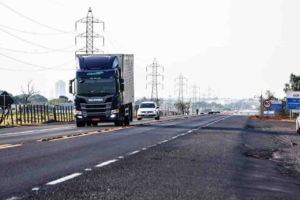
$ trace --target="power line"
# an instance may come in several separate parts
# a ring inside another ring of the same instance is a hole
[[[146,84],[146,89],[148,84],[152,85],[151,100],[152,101],[156,101],[157,105],[158,103],[158,91],[157,86],[161,84],[163,89],[163,84],[159,82],[158,83],[157,77],[161,76],[162,78],[162,80],[164,80],[164,76],[160,74],[158,74],[158,68],[162,68],[164,71],[164,67],[158,65],[156,59],[154,59],[153,64],[150,65],[146,67],[146,71],[149,69],[147,68],[152,68],[152,72],[146,75],[146,80],[148,76],[150,76],[152,77],[152,81]]]
[[[180,73],[180,76],[176,78],[175,79],[175,92],[178,91],[178,101],[184,101],[183,94],[185,92],[187,92],[184,88],[185,85],[187,89],[187,84],[185,83],[189,80],[187,78],[182,75],[182,73]],[[176,91],[176,86],[178,86],[178,88]],[[178,79],[178,83],[176,82]]]
[[[57,52],[58,51],[54,51],[40,52],[35,52],[21,51],[12,49],[2,48],[0,47],[1,50],[9,51],[18,53],[31,54],[44,54]],[[71,45],[73,46],[67,47],[65,49],[61,49],[63,50],[70,49],[68,48],[75,47],[75,45]],[[63,53],[68,53],[73,52],[74,54],[74,51],[63,51]]]
[[[47,36],[51,35],[55,35],[70,34],[78,34],[76,33],[67,33],[63,32],[59,33],[42,33],[30,32],[16,29],[2,25],[0,25],[0,26],[5,28],[8,29],[19,32],[27,34],[38,35]]]
[[[14,71],[35,71],[52,70],[73,70],[71,69],[56,69],[58,68],[69,64],[73,62],[75,62],[75,60],[74,59],[66,63],[64,63],[60,65],[54,67],[48,68],[43,66],[30,63],[20,60],[13,58],[4,54],[0,53],[0,55],[1,55],[8,58],[21,63],[32,66],[40,68],[41,68],[43,69],[35,70],[16,70],[4,68],[0,68],[1,70]]]
[[[6,31],[0,28],[0,30],[18,39],[28,43],[32,45],[40,47],[46,49],[54,51],[58,51],[65,52],[62,50],[54,49],[39,45],[34,43],[21,38]],[[65,49],[67,48],[62,48]]]
[[[18,12],[4,4],[5,3],[0,2],[0,4],[13,12],[17,14],[30,21],[39,25],[47,28],[50,29],[60,32],[66,33],[70,33],[73,31],[64,31],[57,29],[51,27],[38,22]]]
[[[99,52],[100,50],[94,47],[94,38],[103,38],[103,45],[105,45],[104,37],[96,33],[94,33],[94,23],[102,23],[103,25],[103,29],[105,29],[105,25],[104,22],[103,22],[98,19],[93,17],[92,11],[90,7],[86,17],[77,21],[75,24],[75,28],[77,31],[77,23],[85,23],[86,25],[86,32],[79,35],[75,37],[75,43],[77,43],[77,37],[85,38],[86,40],[86,47],[80,49],[75,52],[75,54],[84,52],[86,56],[87,55],[94,54],[94,52]]]
[[[116,42],[107,31],[104,31],[105,34],[108,39],[113,46],[118,53],[118,51],[115,47],[113,43],[114,42],[115,42],[116,45],[120,47],[120,48],[124,53],[128,52]],[[113,39],[113,42],[112,41]]]

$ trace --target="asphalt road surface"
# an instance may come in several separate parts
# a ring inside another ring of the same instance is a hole
[[[23,142],[20,146],[0,147],[0,199],[14,198],[27,199],[300,199],[299,191],[300,179],[284,176],[275,170],[277,163],[245,156],[248,150],[244,143],[257,145],[263,141],[258,138],[266,133],[256,132],[254,141],[252,129],[246,129],[249,119],[245,117],[218,115],[204,115],[185,119],[165,119],[167,122],[129,127],[118,130],[110,130],[110,126],[89,127],[77,129],[72,125],[48,127],[32,127],[25,130],[0,130],[0,138],[1,144],[16,144]],[[91,133],[83,135],[72,135],[80,132]],[[50,139],[44,141],[40,139]]]

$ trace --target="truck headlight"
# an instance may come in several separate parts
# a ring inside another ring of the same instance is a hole
[[[115,109],[117,110],[111,110],[111,114],[114,114],[119,113],[119,109]]]
[[[82,115],[82,111],[79,111],[75,109],[74,112],[75,113],[73,114]]]

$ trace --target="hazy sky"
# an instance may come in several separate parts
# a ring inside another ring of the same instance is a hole
[[[101,26],[96,25],[96,30],[105,37],[105,47],[99,47],[107,53],[129,53],[135,55],[135,96],[150,96],[151,89],[146,90],[146,66],[150,64],[154,57],[165,67],[164,91],[159,88],[159,95],[163,97],[174,96],[174,79],[182,72],[188,79],[189,89],[195,82],[201,89],[201,93],[210,86],[216,93],[220,90],[221,97],[238,98],[251,97],[267,89],[274,91],[277,96],[284,97],[283,86],[288,80],[291,73],[299,74],[300,32],[299,20],[300,16],[300,1],[294,0],[285,1],[281,0],[193,0],[180,1],[172,0],[168,1],[156,0],[147,1],[135,0],[84,0],[0,0],[0,31],[0,56],[1,62],[0,69],[0,89],[16,94],[21,93],[20,86],[26,84],[27,80],[34,79],[35,84],[42,94],[48,97],[56,81],[61,79],[67,82],[75,76],[74,50],[84,47],[84,41],[79,39],[76,47],[74,36],[85,31],[85,24],[79,24],[77,34],[75,30],[75,21],[85,17],[90,6],[95,17],[105,22],[106,30],[101,32]],[[41,70],[36,66],[31,66],[12,59],[48,68],[56,67],[64,63],[70,63],[55,69],[61,70],[27,71],[25,70]],[[25,16],[23,17],[8,9],[4,4]],[[19,30],[39,34],[30,34],[12,30],[5,27]],[[101,46],[100,40],[95,40],[95,46]],[[59,30],[72,33],[63,33],[52,29]],[[37,22],[37,24],[25,18],[29,18]],[[8,49],[21,52],[8,51],[3,49]],[[191,89],[185,96],[190,96]],[[18,70],[8,71],[2,69]]]

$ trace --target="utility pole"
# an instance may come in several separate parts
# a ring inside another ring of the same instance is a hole
[[[95,53],[96,52],[104,52],[94,47],[94,38],[102,38],[103,40],[103,46],[104,44],[104,37],[96,33],[94,33],[94,23],[102,23],[103,25],[103,30],[105,29],[104,22],[103,22],[98,19],[94,18],[92,12],[91,8],[90,7],[86,17],[77,21],[75,24],[75,28],[77,31],[77,23],[85,23],[86,25],[86,32],[76,36],[75,40],[75,44],[77,44],[77,38],[85,38],[86,42],[86,47],[82,48],[75,52],[76,55],[90,55]]]
[[[260,116],[264,116],[263,109],[263,97],[261,93],[260,98]]]
[[[162,69],[164,73],[164,67],[157,64],[157,62],[155,58],[152,64],[146,67],[146,71],[148,71],[148,68],[152,68],[152,72],[146,75],[146,81],[148,77],[148,76],[152,77],[152,81],[146,84],[146,88],[147,90],[147,85],[152,85],[151,100],[151,101],[155,101],[157,104],[158,106],[158,91],[157,87],[158,85],[162,85],[162,90],[163,88],[163,84],[159,82],[158,81],[158,77],[161,76],[162,78],[162,80],[164,80],[164,76],[158,73],[158,68],[162,68]]]
[[[183,95],[184,92],[187,92],[184,88],[185,85],[187,89],[187,84],[185,83],[189,80],[183,76],[181,72],[180,75],[180,76],[176,78],[175,79],[175,92],[178,91],[178,101],[182,101],[184,100]],[[176,86],[178,86],[178,88],[176,91]],[[178,83],[177,81],[178,79]]]

